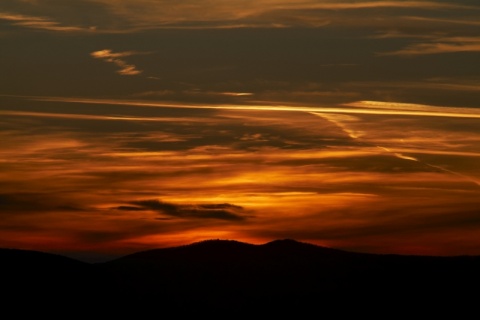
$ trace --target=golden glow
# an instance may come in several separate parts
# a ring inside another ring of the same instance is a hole
[[[480,250],[478,209],[480,205],[480,108],[480,77],[474,65],[480,48],[479,22],[480,6],[471,0],[301,0],[75,0],[73,5],[55,5],[62,1],[0,0],[0,68],[5,76],[0,81],[0,246],[124,253],[149,248],[183,244],[209,238],[225,238],[260,243],[280,238],[291,238],[331,246],[375,252],[421,252],[466,253]]]
[[[3,142],[2,166],[9,169],[0,172],[0,178],[11,186],[0,189],[5,201],[7,214],[0,227],[13,230],[0,236],[2,242],[25,248],[33,238],[41,247],[62,248],[74,246],[91,251],[97,246],[110,252],[123,248],[129,252],[142,248],[175,245],[211,238],[232,239],[261,243],[276,238],[290,237],[326,245],[356,248],[359,241],[372,248],[378,239],[391,239],[391,248],[405,245],[398,251],[407,250],[412,235],[404,236],[398,233],[412,224],[422,229],[426,218],[439,223],[434,232],[445,232],[444,219],[454,228],[448,217],[453,209],[460,221],[471,219],[471,208],[478,205],[480,172],[476,169],[479,135],[474,132],[455,134],[429,127],[417,117],[418,113],[453,115],[452,109],[429,106],[365,101],[356,103],[349,108],[327,108],[284,106],[183,106],[171,103],[168,107],[216,109],[219,113],[205,117],[142,117],[7,111],[1,113],[21,128],[23,120],[48,121],[67,118],[79,124],[123,122],[153,126],[143,133],[119,132],[104,136],[49,128],[53,132],[40,135],[5,130],[0,133]],[[229,140],[216,141],[217,135],[209,137],[212,144],[196,142],[205,124],[220,128]],[[144,105],[162,108],[160,103],[71,99],[48,100],[131,105],[133,109]],[[474,117],[453,117],[459,124],[475,121],[476,111],[466,108],[455,113]],[[410,116],[396,123],[390,120],[397,112],[379,121],[378,115],[386,115],[385,111],[404,112]],[[166,125],[182,122],[185,132],[167,133],[168,127],[155,127],[157,121]],[[228,127],[242,122],[249,124],[243,133],[229,133]],[[158,142],[178,144],[176,149],[168,150],[156,147]],[[29,237],[22,238],[15,228],[30,226]],[[470,168],[457,166],[455,161],[470,164]],[[314,139],[315,144],[304,144],[304,138]],[[11,194],[11,188],[22,190],[23,194]],[[275,146],[279,142],[286,144],[287,148]],[[52,245],[54,239],[63,245]],[[56,218],[61,211],[63,219]]]

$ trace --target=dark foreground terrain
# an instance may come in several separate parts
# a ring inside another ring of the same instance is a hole
[[[480,305],[480,256],[437,257],[365,254],[342,251],[290,240],[279,240],[260,245],[256,245],[228,240],[208,240],[189,245],[141,252],[103,263],[89,264],[61,256],[32,251],[0,249],[2,303],[4,309],[18,313],[54,314],[67,312],[65,318],[71,314],[120,316],[130,314],[148,314],[157,318],[173,318],[184,315],[212,315],[228,318],[232,315],[254,315],[287,316],[320,318],[346,314],[385,314],[386,318],[399,314],[409,314],[421,312],[426,316],[439,315],[445,312],[453,312],[457,317],[464,313],[477,312]]]

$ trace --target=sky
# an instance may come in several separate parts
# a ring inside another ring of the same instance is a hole
[[[436,255],[480,255],[480,5],[477,0],[393,1],[331,0],[0,0],[0,247],[47,251],[90,261],[99,261],[149,249],[182,245],[209,239],[226,239],[258,244],[286,238],[355,252]]]

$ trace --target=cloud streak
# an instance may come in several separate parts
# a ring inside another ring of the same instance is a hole
[[[68,99],[60,98],[47,104],[22,101],[23,109],[2,112],[0,163],[5,170],[0,171],[0,201],[4,201],[0,225],[2,243],[18,247],[31,243],[43,248],[84,248],[95,251],[136,250],[218,237],[262,243],[276,237],[290,237],[331,246],[381,251],[388,246],[384,242],[390,240],[396,244],[416,240],[430,250],[441,247],[436,240],[422,242],[426,232],[447,231],[455,220],[457,231],[474,219],[471,208],[478,207],[479,188],[472,179],[478,178],[478,118],[444,117],[429,120],[411,115],[418,111],[432,113],[454,111],[434,106],[374,101],[356,101],[355,105],[338,107],[336,111],[364,109],[375,113],[323,112],[320,106],[312,109],[343,127],[313,115],[308,107],[285,106],[277,110],[255,105],[253,109],[242,109],[241,105],[229,105],[216,109],[181,109],[154,102],[155,108],[142,108],[134,102],[130,105],[82,106],[83,115],[68,115],[66,111],[78,110],[77,98]],[[162,123],[151,121],[123,121],[120,112],[128,118],[141,113],[143,118],[168,118]],[[405,111],[409,116],[383,113],[392,110]],[[468,252],[465,246],[459,245],[455,252]],[[48,105],[47,113],[39,112],[44,105]],[[474,113],[468,108],[457,113]],[[100,113],[89,116],[88,111]],[[106,101],[93,99],[97,104]]]
[[[50,31],[67,32],[91,32],[96,29],[92,27],[87,28],[74,26],[65,26],[49,18],[32,16],[18,14],[14,14],[5,12],[0,12],[0,20],[4,20],[9,21],[12,25],[17,26],[28,28],[44,30]]]
[[[178,121],[178,118],[172,117],[154,117],[126,116],[128,115],[123,116],[117,115],[119,116],[98,115],[84,114],[60,113],[42,112],[17,111],[6,110],[0,110],[0,115],[9,116],[27,117],[52,118],[72,119],[81,120],[88,120],[111,121],[134,121],[157,122],[174,122]],[[190,122],[198,122],[205,121],[197,118],[190,117],[188,118],[183,119]]]
[[[279,28],[300,27],[319,28],[331,23],[329,16],[324,14],[335,11],[408,9],[425,10],[448,9],[454,10],[471,9],[478,9],[478,7],[463,4],[433,1],[325,1],[309,0],[305,1],[273,0],[239,0],[229,1],[213,0],[203,1],[200,5],[199,1],[187,0],[173,3],[165,0],[154,1],[150,0],[96,0],[92,2],[104,8],[117,20],[122,20],[122,26],[105,26],[113,32],[127,32],[151,29],[174,28],[180,29],[241,28]]]
[[[462,19],[448,19],[432,18],[426,17],[412,16],[404,17],[404,19],[406,19],[415,21],[434,22],[439,23],[458,24],[470,26],[480,26],[480,22],[476,20]]]
[[[63,8],[52,3],[32,3],[23,1],[10,6],[15,13],[3,12],[4,19],[18,26],[40,30],[59,31],[95,31],[95,34],[122,33],[133,33],[156,29],[229,29],[252,28],[320,28],[330,24],[349,25],[382,25],[389,24],[388,20],[379,21],[362,17],[354,18],[352,12],[359,11],[366,17],[370,16],[364,12],[373,10],[389,17],[397,16],[396,11],[412,10],[429,12],[442,10],[461,11],[475,11],[480,8],[468,2],[458,3],[439,1],[353,1],[311,0],[301,1],[279,0],[235,0],[231,1],[209,0],[199,3],[193,0],[184,0],[180,2],[174,2],[163,0],[71,0],[72,8]],[[88,19],[79,20],[80,26],[62,26],[57,20],[70,21],[75,15],[77,6],[87,12]],[[56,18],[46,18],[32,15],[33,13]],[[84,26],[90,22],[95,26]]]
[[[170,217],[183,218],[214,219],[220,220],[237,221],[245,220],[245,216],[239,215],[245,211],[243,207],[227,203],[217,204],[175,204],[154,199],[150,199],[146,200],[140,200],[129,202],[129,206],[119,206],[115,208],[116,210],[133,211],[152,210]]]
[[[121,75],[126,75],[128,76],[137,75],[143,72],[138,70],[136,66],[132,64],[128,64],[123,58],[135,55],[144,54],[147,53],[131,51],[119,52],[116,53],[109,49],[105,49],[103,50],[95,51],[90,54],[93,58],[104,60],[104,61],[115,64],[120,69],[116,72]]]
[[[387,56],[391,55],[398,56],[415,56],[422,55],[443,54],[447,53],[470,52],[480,52],[480,37],[443,37],[445,38],[432,39],[431,41],[424,43],[416,43],[399,50],[391,52],[381,53],[379,55]]]
[[[362,114],[395,115],[440,117],[463,118],[480,118],[480,111],[475,108],[453,108],[423,105],[419,104],[396,103],[386,102],[353,102],[344,105],[347,107],[327,107],[276,105],[251,105],[247,104],[239,105],[229,105],[221,104],[215,105],[189,104],[191,105],[177,103],[165,102],[154,102],[127,100],[102,99],[65,98],[63,97],[35,97],[31,99],[42,101],[73,102],[79,103],[92,104],[127,105],[131,106],[152,107],[170,107],[186,109],[203,109],[261,111],[283,111],[306,112],[338,113],[343,114]],[[347,108],[349,107],[360,107],[358,108]]]

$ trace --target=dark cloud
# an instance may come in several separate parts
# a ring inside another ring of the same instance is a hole
[[[243,207],[227,203],[222,203],[224,204],[203,204],[198,206],[205,209],[230,209],[243,210]]]
[[[175,204],[164,202],[154,199],[145,200],[133,201],[128,204],[134,205],[136,206],[120,206],[116,209],[130,211],[149,210],[153,210],[165,215],[183,218],[198,218],[239,221],[245,220],[245,217],[239,214],[245,211],[243,207],[227,203],[215,204]]]
[[[59,199],[55,195],[36,193],[4,193],[0,195],[0,213],[23,213],[30,212],[35,213],[55,211],[85,211],[87,208],[75,204],[71,204],[70,201],[63,199]]]
[[[143,211],[147,210],[147,209],[143,207],[131,206],[119,206],[114,208],[114,209],[124,211]]]

